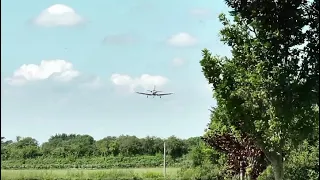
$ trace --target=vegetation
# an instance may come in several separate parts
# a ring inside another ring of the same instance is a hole
[[[46,169],[85,168],[105,169],[106,168],[130,168],[153,167],[158,167],[163,165],[163,146],[164,140],[156,137],[148,137],[140,139],[134,136],[107,137],[100,140],[96,141],[89,135],[62,134],[58,134],[53,136],[46,142],[40,146],[35,138],[27,137],[23,138],[17,137],[16,141],[6,140],[2,136],[1,149],[2,169]],[[183,140],[173,136],[166,139],[168,159],[167,157],[167,166],[177,166],[188,152],[199,143],[201,139],[196,137]]]
[[[222,14],[218,17],[224,26],[220,32],[221,40],[232,48],[232,58],[214,56],[207,48],[202,51],[203,57],[200,62],[204,76],[213,87],[213,95],[217,102],[217,106],[213,108],[208,128],[202,138],[198,137],[183,140],[173,137],[166,139],[168,150],[168,165],[172,167],[180,167],[176,177],[169,179],[194,180],[235,179],[240,177],[255,180],[314,180],[319,179],[319,36],[319,0],[308,2],[304,0],[289,0],[285,1],[271,0],[225,0],[227,4],[232,10],[230,14],[232,21]],[[38,169],[67,168],[102,168],[157,167],[162,164],[163,140],[155,137],[139,138],[132,136],[109,137],[96,141],[88,135],[69,135],[64,134],[53,136],[45,143],[40,146],[34,138],[18,138],[15,142],[2,140],[1,147],[2,169],[13,169],[34,168]],[[147,176],[134,174],[119,176],[103,171],[102,175],[95,175],[92,179],[112,176],[116,179],[162,179],[161,175],[153,175]],[[113,174],[119,173],[114,170]]]
[[[1,170],[1,180],[21,180],[25,179],[40,180],[57,180],[55,179],[64,180],[76,179],[97,180],[143,180],[163,180],[162,168],[155,168],[153,169],[127,169],[105,170],[21,170],[18,172],[15,170]],[[177,169],[171,168],[167,172],[167,177],[171,179],[177,179]]]
[[[303,145],[304,142],[315,142],[319,137],[319,36],[319,0],[311,2],[295,0],[290,1],[262,0],[243,1],[233,0],[225,0],[232,10],[230,14],[233,18],[233,22],[227,19],[224,14],[220,15],[220,20],[224,26],[220,33],[223,41],[232,48],[232,58],[213,56],[207,49],[203,49],[203,58],[200,63],[205,77],[213,87],[214,96],[217,101],[217,107],[213,108],[211,122],[205,137],[216,141],[229,134],[238,139],[224,146],[229,146],[228,153],[238,156],[240,161],[244,162],[253,157],[248,155],[246,145],[237,145],[237,142],[246,142],[243,144],[250,144],[249,140],[253,142],[256,147],[261,150],[266,157],[267,162],[272,168],[275,180],[282,180],[286,178],[285,168],[297,169],[296,165],[288,164],[302,158],[295,157],[300,155],[291,151],[309,150],[316,148],[312,145]],[[306,174],[298,174],[288,179],[302,179],[306,178]],[[318,171],[308,170],[314,172],[307,179],[312,179],[319,176]],[[317,162],[307,168],[318,168],[318,159]],[[217,149],[216,143],[209,143],[213,148]],[[301,172],[306,172],[306,165]],[[236,155],[238,151],[241,155]]]
[[[227,154],[227,159],[228,169],[231,170],[232,175],[239,174],[246,169],[248,170],[247,175],[252,179],[256,179],[266,168],[266,159],[264,154],[261,149],[255,146],[254,141],[247,136],[242,135],[238,140],[235,136],[229,134],[224,134],[220,136],[217,135],[213,137],[208,135],[206,138],[203,138],[205,142],[215,149],[223,153]]]

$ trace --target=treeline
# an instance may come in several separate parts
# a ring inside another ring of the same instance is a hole
[[[163,154],[163,148],[164,140],[166,143],[166,153],[173,159],[177,159],[188,153],[192,149],[199,144],[201,140],[200,137],[194,137],[187,139],[182,139],[172,136],[166,139],[162,139],[158,137],[151,137],[139,138],[135,136],[123,135],[117,137],[113,136],[109,136],[97,141],[89,135],[63,134],[57,134],[50,137],[48,141],[40,145],[36,139],[31,137],[23,137],[25,138],[17,137],[16,141],[10,140],[6,140],[5,137],[1,137],[1,160],[21,160],[45,158],[58,158],[62,159],[71,158],[79,159],[77,158],[108,157],[115,157],[119,156],[123,157],[142,156],[154,156]]]

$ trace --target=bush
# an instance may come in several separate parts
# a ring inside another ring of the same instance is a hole
[[[311,146],[306,142],[304,142],[296,151],[292,151],[285,165],[285,179],[296,180],[318,180],[319,178],[319,147],[317,142],[317,146]]]
[[[303,144],[299,146],[296,150],[292,150],[288,156],[287,160],[284,163],[284,179],[287,180],[318,180],[319,178],[319,146],[311,146],[306,142],[303,143]],[[258,180],[274,180],[273,173],[271,166],[270,166],[259,176]]]
[[[1,168],[4,169],[68,169],[72,168],[93,169],[100,169],[123,168],[135,168],[154,167],[158,167],[162,166],[163,162],[163,156],[144,156],[124,157],[118,156],[114,157],[110,156],[110,157],[83,158],[82,159],[60,158],[43,158],[20,160],[11,160],[1,161]],[[174,163],[172,159],[168,158],[167,161],[167,165],[170,166],[181,163],[180,161],[175,162]]]
[[[258,178],[258,180],[274,180],[274,176],[273,174],[272,167],[270,166],[268,166],[264,172],[262,172]]]
[[[179,171],[178,176],[180,180],[221,180],[219,179],[223,180],[224,179],[226,175],[223,174],[223,168],[217,165],[202,165],[204,166],[200,166],[193,168],[184,168]]]

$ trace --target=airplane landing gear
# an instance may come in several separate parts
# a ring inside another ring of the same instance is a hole
[[[161,96],[160,97],[161,99]]]
[[[147,97],[148,99],[148,96]]]

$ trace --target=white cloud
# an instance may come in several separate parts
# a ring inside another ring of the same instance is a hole
[[[12,77],[6,78],[6,80],[9,84],[14,85],[20,85],[24,84],[29,81],[35,81],[44,80],[49,78],[52,77],[56,80],[61,81],[69,81],[76,77],[80,74],[77,70],[74,70],[73,65],[73,64],[64,60],[43,60],[39,65],[33,64],[25,64],[15,71],[14,72]]]
[[[72,8],[62,4],[55,4],[44,10],[33,20],[33,23],[40,26],[52,27],[59,26],[73,26],[78,25],[84,22],[84,19],[79,15]]]
[[[198,9],[193,9],[189,12],[193,15],[196,16],[206,16],[210,15],[210,11],[207,9],[202,8],[196,8]]]
[[[160,87],[166,84],[167,84],[168,80],[166,77],[160,76],[153,76],[148,74],[144,74],[139,77],[137,77],[135,78],[128,75],[122,74],[114,74],[111,76],[111,80],[114,85],[121,86],[128,88],[130,91],[134,91],[135,88],[140,87],[144,88],[145,89],[149,89],[153,88],[154,85],[158,87]]]
[[[183,47],[192,46],[196,44],[197,43],[197,39],[191,35],[187,33],[183,32],[176,34],[172,36],[168,39],[168,43],[173,46]]]
[[[181,58],[177,58],[179,57],[175,58],[174,58],[172,62],[174,66],[178,67],[184,65],[185,64],[185,60]]]

